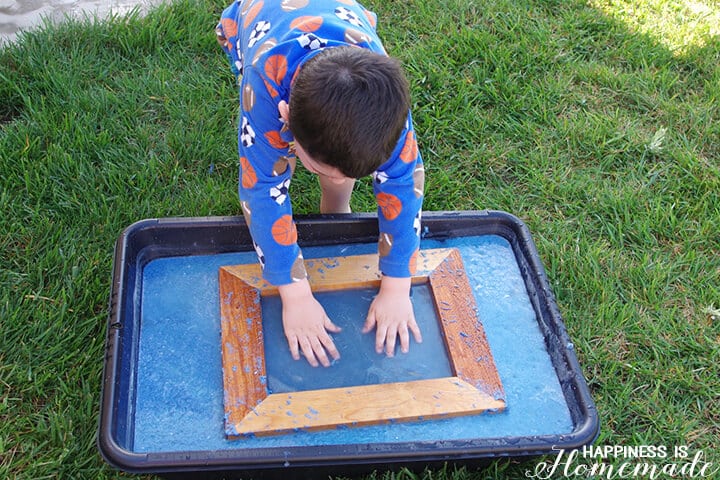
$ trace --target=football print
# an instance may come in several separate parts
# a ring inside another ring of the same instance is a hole
[[[362,43],[370,43],[371,41],[370,36],[356,29],[348,28],[345,32],[344,38],[346,42],[350,44],[355,45]]]
[[[293,281],[299,281],[307,277],[307,274],[303,258],[301,251],[297,257],[293,264],[291,271],[291,277]]]
[[[393,241],[393,236],[388,233],[381,233],[379,238],[378,247],[378,254],[380,257],[384,257],[388,255],[392,249]]]
[[[424,188],[425,175],[424,168],[424,164],[419,164],[415,169],[413,173],[414,191],[416,198],[419,198],[423,196]]]
[[[277,42],[274,38],[270,38],[261,45],[256,52],[252,61],[252,65],[255,65],[260,57],[264,54],[271,50],[272,48],[276,46]]]
[[[285,12],[289,12],[307,6],[310,0],[282,0],[281,7]]]
[[[243,7],[242,5],[241,16],[243,19],[243,26],[246,30],[255,19],[260,11],[264,7],[264,2],[262,1],[256,3],[248,1]]]
[[[255,100],[256,98],[255,93],[251,85],[248,84],[244,86],[242,96],[242,106],[244,111],[248,112],[252,110],[255,104]]]
[[[248,227],[251,225],[251,221],[252,215],[248,202],[244,201],[241,201],[241,207],[243,215],[245,222]]]

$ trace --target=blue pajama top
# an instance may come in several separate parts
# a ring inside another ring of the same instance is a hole
[[[293,137],[279,116],[279,101],[289,102],[292,79],[304,62],[325,48],[353,45],[383,54],[384,50],[375,30],[377,16],[353,0],[238,0],[224,10],[216,30],[219,42],[230,60],[232,70],[240,82],[240,113],[238,139],[240,166],[239,194],[244,215],[249,226],[265,279],[273,285],[284,285],[306,277],[288,192],[292,174],[288,161],[294,156]],[[390,158],[373,173],[374,194],[378,204],[379,238],[379,268],[384,275],[395,277],[409,277],[415,272],[419,242],[424,180],[424,170],[409,112],[406,125]]]

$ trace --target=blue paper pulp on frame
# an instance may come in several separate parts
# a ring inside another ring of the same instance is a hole
[[[228,440],[224,436],[224,414],[218,290],[218,270],[220,266],[256,262],[255,252],[159,258],[146,263],[137,282],[136,300],[139,307],[140,328],[135,387],[129,397],[134,406],[132,445],[123,446],[136,453],[195,451],[281,447],[438,441],[568,434],[573,430],[573,422],[512,248],[503,237],[491,235],[443,240],[423,240],[421,248],[455,247],[460,250],[467,274],[506,395],[507,409],[502,413],[467,416],[451,419],[296,433],[285,435]],[[373,358],[361,376],[385,375],[382,370],[394,368],[392,375],[424,368],[416,357],[425,347],[438,348],[439,339],[425,325],[423,345],[412,343],[410,355],[396,354],[395,358]],[[305,259],[375,253],[378,246],[374,243],[344,246],[304,247]],[[284,338],[277,339],[281,328],[271,334],[277,341],[273,347],[266,336],[267,358],[289,358]],[[333,336],[337,345],[372,349],[371,334],[360,340],[344,340],[342,332]],[[306,378],[308,366],[290,360],[279,363],[290,376],[296,368],[299,377]],[[342,327],[352,330],[364,322],[364,313]],[[332,369],[351,363],[347,353]],[[312,369],[312,375],[322,376],[325,369]],[[438,359],[438,354],[430,353],[424,361]],[[268,370],[271,389],[274,366]]]

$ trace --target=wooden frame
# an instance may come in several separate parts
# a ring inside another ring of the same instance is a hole
[[[260,265],[252,264],[220,267],[219,273],[223,370],[225,394],[225,431],[228,438],[286,433],[298,430],[315,430],[448,417],[503,410],[505,405],[503,388],[478,315],[472,290],[467,279],[459,251],[451,248],[419,251],[417,273],[413,278],[413,284],[429,282],[454,377],[275,394],[267,394],[260,296],[277,295],[277,289],[263,280]],[[379,286],[381,278],[378,268],[378,255],[373,254],[305,260],[310,285],[315,292]]]

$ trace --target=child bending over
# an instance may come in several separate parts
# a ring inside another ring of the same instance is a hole
[[[329,333],[340,332],[311,292],[297,238],[288,190],[297,159],[311,172],[317,174],[322,191],[320,213],[350,213],[349,203],[355,180],[372,174],[379,219],[379,266],[382,276],[380,288],[369,309],[363,329],[364,334],[375,328],[376,352],[393,356],[398,339],[402,352],[408,352],[410,332],[418,343],[422,341],[409,295],[418,252],[424,180],[424,170],[411,119],[409,87],[399,63],[386,54],[375,30],[377,16],[352,0],[237,0],[224,11],[215,33],[239,81],[240,111],[238,143],[241,169],[239,187],[240,202],[263,270],[263,278],[278,288],[282,303],[283,326],[293,358],[299,359],[301,353],[312,366],[327,365],[340,356]]]

